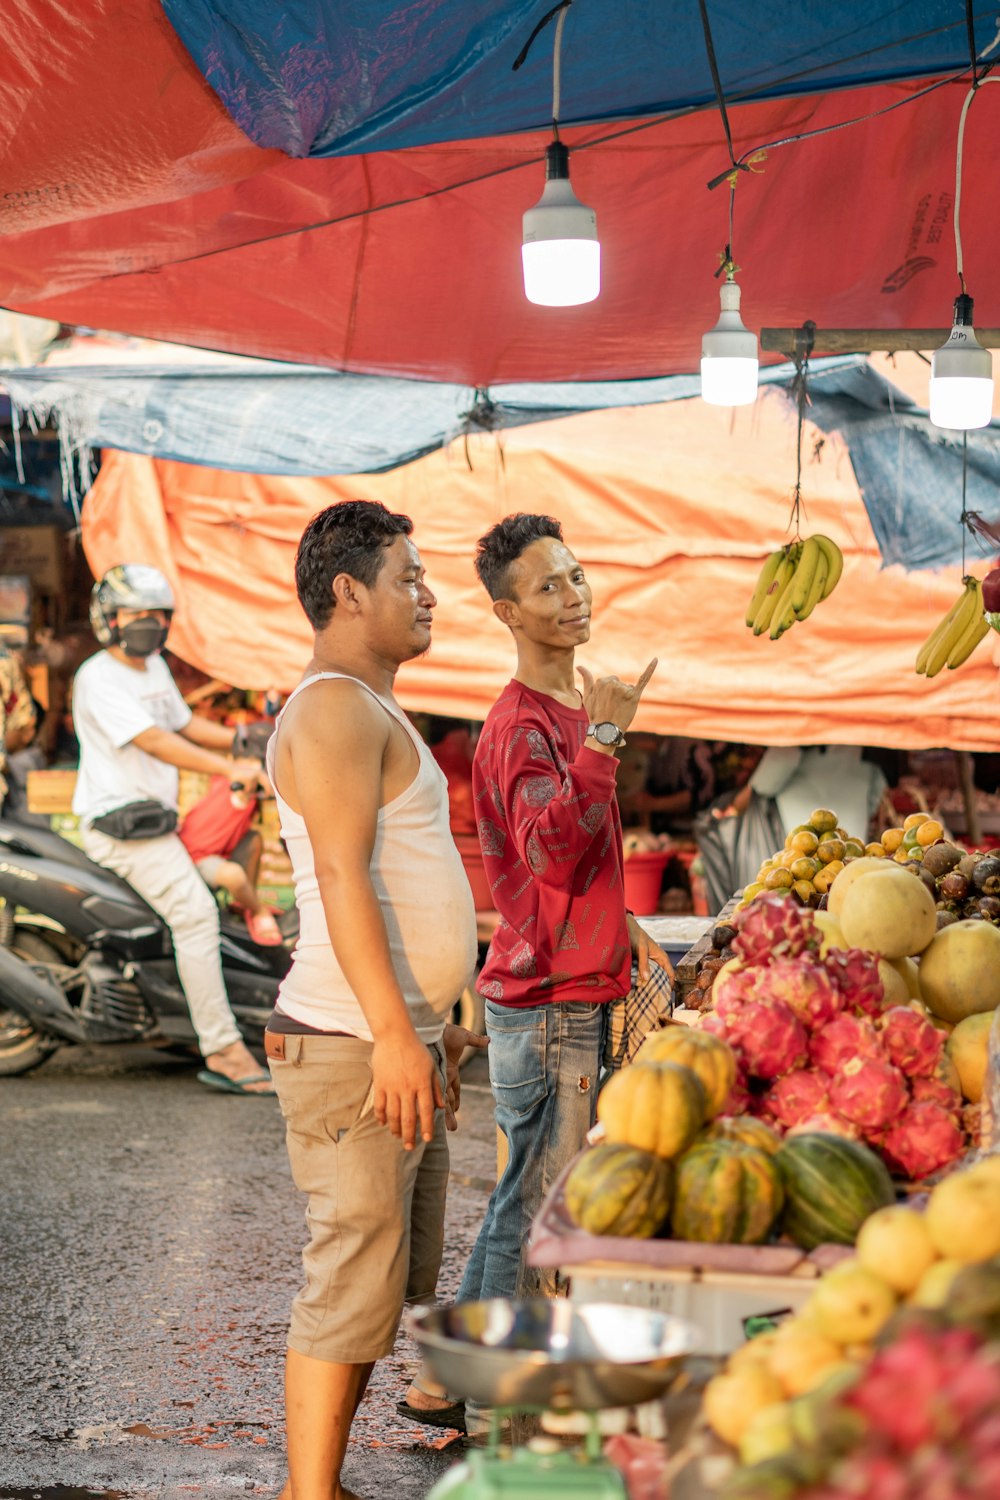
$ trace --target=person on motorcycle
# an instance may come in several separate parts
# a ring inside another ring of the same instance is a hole
[[[206,1068],[197,1075],[206,1084],[240,1094],[272,1094],[273,1087],[244,1042],[229,1003],[222,974],[218,905],[176,833],[179,769],[224,776],[252,789],[261,773],[259,761],[232,755],[233,731],[190,712],[161,656],[176,601],[167,578],[156,568],[126,562],[111,569],[93,586],[90,608],[91,626],[103,649],[83,663],[73,683],[73,720],[80,747],[80,765],[73,802],[87,855],[125,879],[166,922],[171,932],[177,968]]]

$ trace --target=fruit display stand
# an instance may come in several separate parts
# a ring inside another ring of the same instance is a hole
[[[741,1245],[589,1235],[572,1222],[566,1207],[564,1189],[574,1164],[570,1164],[551,1189],[532,1227],[525,1258],[531,1266],[557,1269],[568,1279],[570,1299],[582,1302],[616,1302],[655,1309],[692,1320],[702,1332],[701,1354],[720,1358],[729,1353],[745,1340],[747,1319],[785,1316],[804,1306],[822,1273],[850,1255],[850,1249],[836,1245],[822,1246],[808,1254],[792,1244]]]

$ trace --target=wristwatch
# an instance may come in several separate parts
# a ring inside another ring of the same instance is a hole
[[[601,744],[608,747],[617,747],[625,742],[625,736],[623,732],[617,725],[610,721],[602,721],[598,723],[589,723],[587,729],[587,737],[593,737]]]

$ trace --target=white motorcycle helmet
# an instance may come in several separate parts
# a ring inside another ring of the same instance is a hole
[[[89,610],[90,622],[96,639],[104,647],[118,644],[120,639],[116,616],[119,609],[132,611],[163,610],[170,618],[175,608],[175,599],[167,578],[155,567],[136,564],[120,564],[109,570],[93,587]]]

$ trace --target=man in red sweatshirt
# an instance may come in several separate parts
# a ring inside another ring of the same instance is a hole
[[[475,566],[499,620],[511,630],[517,647],[517,671],[487,717],[474,757],[473,784],[482,854],[500,920],[476,987],[484,998],[496,1119],[508,1142],[508,1164],[492,1196],[457,1297],[461,1301],[553,1292],[553,1282],[521,1264],[529,1227],[545,1195],[594,1124],[607,1004],[630,993],[633,954],[644,983],[651,959],[672,974],[669,961],[625,910],[622,841],[616,795],[617,750],[657,663],[653,660],[633,686],[613,676],[596,680],[573,657],[590,636],[591,592],[582,567],[562,539],[560,523],[543,515],[517,514],[500,521],[479,543]],[[446,1403],[422,1383],[408,1392],[409,1405],[428,1412]],[[482,1425],[470,1404],[465,1414],[470,1434]]]

